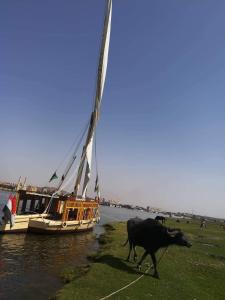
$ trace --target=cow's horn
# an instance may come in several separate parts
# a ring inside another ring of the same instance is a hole
[[[167,228],[167,232],[170,236],[174,236],[179,232],[181,231],[179,229],[175,229]]]

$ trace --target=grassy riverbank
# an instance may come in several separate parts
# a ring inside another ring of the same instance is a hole
[[[152,272],[144,276],[136,283],[118,294],[114,295],[110,299],[186,299],[209,299],[211,300],[224,299],[225,291],[225,231],[220,228],[217,224],[207,224],[207,228],[201,230],[199,227],[199,222],[188,224],[183,222],[177,223],[173,220],[168,220],[167,225],[171,227],[177,227],[181,228],[193,245],[191,249],[174,246],[169,247],[158,267],[160,279],[156,279],[151,276]],[[63,300],[78,299],[99,299],[121,288],[139,277],[142,272],[138,272],[135,268],[136,264],[125,261],[128,251],[128,247],[121,246],[126,239],[126,223],[115,223],[106,227],[106,233],[100,238],[101,248],[98,254],[92,258],[93,263],[89,269],[87,265],[81,270],[73,270],[66,275],[71,282],[65,285],[63,289],[58,293],[57,299]],[[139,248],[138,251],[139,257],[143,253],[143,249]],[[83,275],[79,278],[76,274],[82,271]],[[157,255],[158,258],[164,250],[160,250]],[[146,262],[150,261],[148,256]],[[148,267],[144,266],[143,271]]]

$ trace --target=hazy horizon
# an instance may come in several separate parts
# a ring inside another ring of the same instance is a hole
[[[225,2],[221,0],[181,1],[177,0],[141,1],[113,1],[112,26],[108,68],[100,118],[97,131],[98,163],[103,197],[134,205],[158,207],[170,211],[179,211],[211,216],[225,218],[225,83],[225,20],[224,16]],[[19,176],[28,177],[28,183],[40,185],[45,185],[87,122],[91,111],[95,89],[96,73],[105,4],[103,0],[68,1],[50,0],[43,2],[31,0],[18,1],[14,0],[0,2],[0,41],[1,45],[0,58],[0,135],[1,139],[0,156],[0,180],[17,181]]]

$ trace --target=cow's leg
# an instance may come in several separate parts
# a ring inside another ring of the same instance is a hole
[[[130,255],[132,250],[132,246],[133,246],[131,241],[129,241],[129,251],[126,261],[129,261],[130,259]]]
[[[138,264],[137,267],[140,271],[141,270],[141,266],[143,261],[146,257],[148,255],[148,251],[145,251],[141,258],[141,259]]]
[[[157,263],[156,258],[154,252],[150,252],[150,253],[152,260],[154,268],[154,274],[152,275],[156,278],[160,278],[159,277],[157,270]]]
[[[135,244],[133,247],[134,257],[133,255],[133,260],[136,261],[137,257],[136,248]]]

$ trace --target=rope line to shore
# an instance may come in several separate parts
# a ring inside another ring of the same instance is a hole
[[[138,281],[150,270],[153,265],[152,265],[143,273],[145,274],[143,274],[136,279],[125,286],[121,288],[114,292],[113,292],[110,294],[100,299],[100,300],[104,300],[109,298],[114,295],[127,288],[132,285]]]
[[[99,300],[103,300],[107,299],[116,294],[126,289],[137,282],[144,276],[146,275],[149,270],[153,267],[153,264],[151,264],[142,275],[141,275],[136,279],[131,282],[123,287],[119,289],[104,297],[99,299]],[[168,247],[167,247],[159,259],[158,264],[158,266],[160,262],[163,257],[167,251]]]

